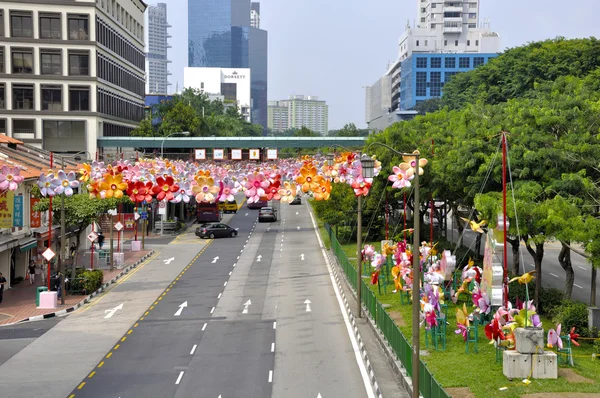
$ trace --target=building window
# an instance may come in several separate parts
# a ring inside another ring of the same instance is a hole
[[[34,85],[27,85],[13,84],[12,88],[13,92],[13,109],[23,109],[34,110]]]
[[[32,49],[14,48],[12,50],[12,73],[33,74],[33,53]]]
[[[444,40],[444,46],[447,46],[448,45],[448,41],[446,40]]]
[[[456,58],[452,57],[449,57],[445,58],[445,68],[456,68]]]
[[[69,111],[89,111],[89,91],[90,91],[88,87],[77,87],[69,86]]]
[[[475,19],[477,15],[476,13],[469,13],[468,18],[471,19]]]
[[[467,46],[470,46],[471,45],[470,42],[471,44],[470,40],[467,40]]]
[[[478,46],[479,46],[479,40],[476,40],[475,45]]]
[[[460,57],[459,60],[459,68],[470,68],[470,58],[466,57]]]
[[[426,48],[428,45],[428,40],[425,40],[424,44]]]
[[[455,46],[458,46],[459,41],[457,40],[455,40]]]
[[[89,36],[88,22],[89,18],[87,15],[69,15],[68,18],[69,40],[88,40]]]
[[[416,45],[418,48],[419,44],[419,40],[416,40]]]
[[[421,12],[424,13],[426,12],[426,8],[421,8]]]
[[[441,68],[441,57],[434,57],[432,58],[431,59],[431,68]]]
[[[46,75],[62,75],[62,57],[61,50],[57,49],[40,49],[41,69],[41,74]]]
[[[4,83],[0,83],[0,109],[5,109],[6,105],[5,104],[5,85]]]
[[[0,10],[0,37],[4,37],[5,36],[4,31],[4,14],[3,10]]]
[[[425,17],[422,17],[421,20],[422,23],[426,22],[425,21]]]
[[[6,119],[0,119],[0,134],[6,134]]]
[[[33,33],[32,12],[11,11],[10,15],[11,19],[11,37],[33,37]]]
[[[437,3],[436,5],[436,3],[432,3],[431,8],[436,8]]]
[[[457,74],[459,72],[445,72],[444,77],[444,81],[446,84],[449,80],[450,82],[451,77]]]
[[[416,67],[419,68],[427,68],[427,58],[423,57],[418,57],[416,60]]]
[[[427,95],[427,72],[416,72],[416,96],[420,96],[423,97]]]
[[[470,29],[475,29],[477,26],[477,24],[475,23],[469,23],[468,26]]]
[[[0,73],[5,73],[5,64],[4,51],[4,47],[0,47]],[[1,14],[0,16],[1,18]]]
[[[13,119],[13,135],[18,134],[22,134],[35,135],[35,119]]]
[[[62,35],[62,31],[60,14],[44,14],[40,13],[40,38],[57,39],[61,39]]]
[[[45,86],[41,85],[42,103],[42,110],[55,111],[62,111],[62,86]]]
[[[474,68],[484,64],[484,57],[474,57],[473,60],[473,66]]]
[[[477,8],[477,3],[472,2],[470,3],[469,4],[469,8]]]
[[[77,152],[85,150],[86,146],[86,122],[83,121],[43,120],[43,143],[44,149],[54,152]]]
[[[89,51],[69,51],[69,75],[74,76],[89,76]]]
[[[430,96],[438,97],[441,96],[441,72],[431,72],[430,75]]]

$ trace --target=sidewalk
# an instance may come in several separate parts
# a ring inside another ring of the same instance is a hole
[[[85,299],[88,295],[71,295],[67,294],[65,297],[65,305],[60,305],[60,300],[57,309],[38,309],[35,304],[37,286],[48,286],[42,284],[41,275],[36,275],[35,285],[30,284],[27,279],[15,285],[10,289],[4,291],[2,303],[0,305],[0,326],[16,323],[32,317],[50,314],[73,307]],[[135,264],[141,262],[146,256],[152,252],[150,249],[136,252],[124,251],[124,265],[121,270],[115,268],[112,272],[109,269],[103,270],[104,275],[102,283],[106,284],[122,273],[128,272],[128,269]]]

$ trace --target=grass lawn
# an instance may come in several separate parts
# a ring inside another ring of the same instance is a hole
[[[425,343],[425,329],[421,328],[421,349],[429,353],[422,358],[438,382],[454,396],[463,396],[460,392],[453,391],[452,388],[467,387],[477,397],[519,397],[527,393],[560,392],[575,392],[600,394],[600,359],[592,360],[593,347],[589,342],[580,341],[582,347],[573,347],[575,369],[559,364],[559,379],[553,380],[531,379],[531,384],[526,385],[520,380],[509,381],[502,373],[502,362],[495,363],[495,349],[486,338],[482,325],[479,329],[478,353],[466,353],[462,336],[454,333],[456,326],[455,305],[449,301],[446,346],[446,351],[436,351],[431,344],[427,349]],[[382,304],[390,304],[387,310],[398,325],[403,334],[411,342],[412,312],[411,304],[400,304],[400,295],[392,293],[393,285],[387,287],[387,294],[379,295],[377,286],[368,284]],[[356,244],[343,245],[344,251],[349,259],[356,258]],[[542,317],[543,325],[546,330],[554,326],[550,320]],[[321,228],[322,237],[330,244],[325,228]],[[375,248],[379,249],[379,242],[374,242]],[[507,390],[499,391],[503,387],[507,387]],[[580,380],[576,382],[578,374]]]

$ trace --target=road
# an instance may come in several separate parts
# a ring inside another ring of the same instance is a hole
[[[243,209],[230,219],[229,225],[240,230],[237,238],[215,239],[191,259],[169,288],[157,295],[155,301],[132,322],[128,329],[79,382],[75,384],[69,397],[242,397],[246,398],[283,397],[368,397],[373,395],[367,387],[345,321],[335,294],[325,260],[319,248],[308,210],[305,206],[281,205],[280,221],[262,224],[256,222],[257,211]],[[103,319],[104,312],[93,315]],[[121,298],[112,300],[109,308]],[[177,245],[175,241],[166,248]]]
[[[552,242],[546,242],[544,249],[544,256],[542,262],[542,286],[554,288],[564,291],[566,276],[558,260],[558,256],[561,249],[560,243]],[[591,289],[591,265],[584,257],[571,251],[571,259],[575,275],[575,282],[573,290],[572,299],[581,301],[589,305]],[[523,264],[525,264],[525,271],[528,272],[535,269],[533,259],[527,250],[523,243],[521,245],[521,269],[523,273]],[[463,244],[470,247],[474,250],[475,246],[476,233],[470,230],[466,230],[463,239]],[[448,239],[456,241],[458,238],[458,230],[448,230]],[[509,270],[512,269],[512,252],[509,245],[508,261],[509,265]],[[481,253],[483,256],[484,244],[482,241]]]

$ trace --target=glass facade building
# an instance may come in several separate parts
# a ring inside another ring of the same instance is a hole
[[[414,53],[402,62],[401,67],[400,100],[400,110],[410,110],[420,101],[441,96],[444,84],[453,76],[458,73],[468,71],[485,64],[491,59],[499,55],[495,53],[424,53],[422,54]]]
[[[267,126],[267,77],[268,57],[267,52],[268,40],[267,31],[251,27],[250,21],[251,15],[251,0],[188,0],[188,67],[251,68],[252,122]]]

